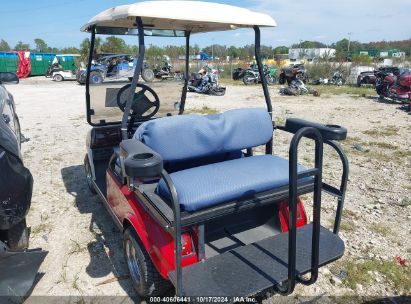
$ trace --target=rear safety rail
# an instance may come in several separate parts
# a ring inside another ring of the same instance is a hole
[[[294,290],[297,281],[307,285],[312,284],[318,279],[319,259],[320,220],[321,203],[322,181],[323,151],[323,139],[321,134],[315,127],[305,127],[298,130],[293,137],[290,145],[289,154],[289,221],[288,244],[288,279],[285,284],[277,285],[277,290],[280,294],[287,295],[291,294]],[[314,193],[313,216],[311,262],[310,279],[305,279],[296,274],[296,261],[297,239],[297,229],[296,225],[297,219],[297,207],[298,199],[297,190],[298,180],[307,177],[314,177]],[[307,137],[315,141],[315,167],[298,173],[298,147],[300,142],[303,137]]]

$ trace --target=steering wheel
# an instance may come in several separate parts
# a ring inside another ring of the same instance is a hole
[[[154,90],[148,86],[144,84],[138,83],[136,89],[131,106],[131,112],[130,116],[135,119],[143,120],[147,120],[154,116],[158,111],[160,107],[160,101],[158,96]],[[128,96],[129,98],[129,90],[132,84],[127,84],[118,91],[117,98],[117,104],[124,113],[126,107]],[[152,95],[150,99],[147,95],[147,91]],[[141,88],[141,90],[137,90],[137,88]]]

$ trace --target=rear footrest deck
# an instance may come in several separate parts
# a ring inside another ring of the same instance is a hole
[[[252,296],[288,279],[288,233],[283,233],[249,245],[241,247],[187,267],[183,267],[183,296]],[[312,223],[297,229],[296,269],[297,273],[304,274],[311,270],[311,255]],[[320,234],[320,247],[319,262],[320,266],[324,265],[336,260],[342,256],[345,248],[344,243],[341,239],[326,228],[321,227]],[[169,272],[170,280],[175,284],[175,272]]]

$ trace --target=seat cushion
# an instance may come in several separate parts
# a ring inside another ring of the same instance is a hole
[[[161,155],[164,161],[168,163],[179,162],[237,151],[266,144],[272,139],[273,131],[273,126],[271,118],[266,109],[258,108],[252,108],[248,109],[236,109],[225,112],[221,114],[211,115],[184,115],[165,117],[145,122],[137,128],[134,138],[141,141],[146,145]]]
[[[170,174],[177,191],[182,211],[193,212],[226,202],[251,197],[255,194],[261,192],[275,189],[289,184],[289,161],[280,157],[271,155],[260,155],[221,162],[180,171]],[[166,200],[170,200],[170,194],[164,181],[161,179],[157,188],[157,193]],[[304,170],[304,167],[299,166],[298,171]]]

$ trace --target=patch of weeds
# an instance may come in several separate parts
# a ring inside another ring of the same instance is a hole
[[[213,114],[217,114],[220,112],[216,109],[207,107],[208,106],[204,106],[200,109],[196,109],[198,108],[192,109],[190,109],[185,112],[188,114],[199,114],[208,115]]]
[[[353,220],[349,219],[344,219],[344,217],[341,221],[340,226],[340,230],[346,232],[352,232],[356,230],[357,226]],[[333,218],[330,222],[330,223],[334,224],[334,220]]]
[[[395,145],[389,143],[381,142],[372,141],[368,143],[368,145],[384,149],[395,150],[397,150],[399,147]]]
[[[369,229],[374,232],[379,234],[385,237],[391,234],[392,232],[390,228],[382,224],[378,223],[373,223],[373,224],[369,226]]]
[[[352,289],[355,289],[357,284],[368,285],[373,281],[373,272],[377,272],[382,275],[386,284],[393,285],[396,290],[404,290],[411,291],[411,267],[404,267],[393,261],[367,260],[360,263],[354,263],[356,262],[345,260],[347,261],[340,262],[340,267],[344,269],[347,276],[343,280],[344,284]]]
[[[49,224],[45,223],[42,223],[32,228],[31,229],[31,234],[36,235],[46,233],[50,231],[50,229]]]
[[[401,202],[401,206],[406,207],[411,206],[411,199],[409,198],[403,198]]]
[[[275,121],[276,125],[280,125],[280,126],[285,124],[285,119],[282,117],[277,116],[275,119]]]
[[[74,281],[72,283],[72,288],[80,292],[82,291],[79,285],[79,273],[77,273],[74,278]]]
[[[405,150],[397,150],[395,151],[394,151],[393,155],[396,157],[403,158],[407,157],[411,157],[411,151]]]
[[[351,218],[353,219],[357,219],[359,218],[358,214],[348,209],[345,209],[343,212],[343,217]]]
[[[81,253],[87,251],[87,246],[84,246],[78,242],[74,240],[71,240],[72,244],[72,248],[69,252],[68,254],[70,255],[72,254]]]
[[[374,137],[378,137],[391,136],[398,135],[399,129],[400,128],[394,125],[389,125],[384,127],[367,130],[363,132],[365,134]]]
[[[358,87],[345,85],[341,86],[334,86],[324,85],[322,86],[316,86],[316,88],[321,94],[326,94],[339,95],[343,94],[356,95],[354,96],[358,98],[360,97],[364,97],[368,95],[374,95],[376,91],[372,88],[364,87]]]

